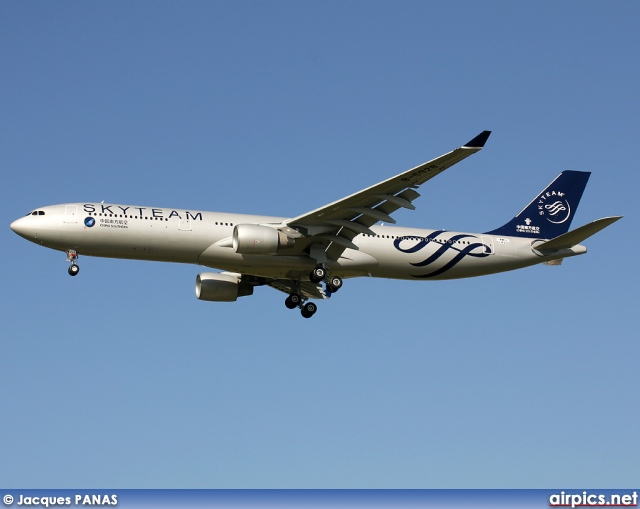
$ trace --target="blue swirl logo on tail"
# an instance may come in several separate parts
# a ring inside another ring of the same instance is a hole
[[[448,271],[462,261],[465,257],[469,256],[477,258],[483,258],[491,255],[491,247],[479,241],[476,236],[464,234],[455,235],[449,238],[440,238],[438,237],[446,231],[440,230],[433,233],[425,237],[403,237],[399,238],[394,241],[394,246],[399,252],[410,254],[418,252],[431,246],[436,246],[435,251],[427,256],[423,261],[410,264],[416,267],[428,267],[438,261],[446,254],[455,253],[452,258],[439,268],[431,272],[424,274],[411,274],[412,277],[425,279],[438,276]],[[402,242],[418,241],[410,247],[403,247]],[[473,239],[467,243],[458,244],[458,242],[467,239]]]
[[[568,200],[563,201],[557,201],[552,204],[546,204],[544,207],[548,214],[548,215],[553,217],[553,219],[547,217],[548,221],[555,224],[560,224],[565,222],[571,215],[571,210]],[[559,213],[564,212],[564,215]]]

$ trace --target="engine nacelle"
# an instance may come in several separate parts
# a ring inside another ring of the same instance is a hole
[[[293,246],[294,240],[283,233],[271,227],[251,224],[241,224],[235,226],[233,232],[233,247],[237,254],[275,254],[280,248]]]
[[[253,286],[240,282],[238,277],[230,274],[214,273],[202,273],[197,276],[195,290],[197,298],[201,300],[221,302],[231,302],[236,301],[238,297],[253,295]]]

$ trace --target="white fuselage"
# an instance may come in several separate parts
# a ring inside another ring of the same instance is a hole
[[[249,255],[236,253],[231,243],[234,226],[241,224],[281,225],[287,218],[161,208],[85,203],[72,203],[39,208],[36,212],[19,219],[11,225],[12,229],[28,240],[53,249],[91,256],[198,264],[227,271],[274,278],[305,279],[316,262],[296,246],[271,255]],[[544,257],[533,250],[536,239],[389,226],[372,226],[375,236],[360,234],[352,240],[359,250],[346,249],[340,258],[327,264],[332,273],[346,278],[364,276],[400,279],[454,279],[502,272],[584,253],[587,249],[579,245]]]

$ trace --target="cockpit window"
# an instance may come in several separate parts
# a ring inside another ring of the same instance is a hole
[[[31,215],[34,216],[38,216],[36,215],[42,216],[40,215],[45,215],[45,212],[43,211],[35,211],[28,213],[27,216]]]

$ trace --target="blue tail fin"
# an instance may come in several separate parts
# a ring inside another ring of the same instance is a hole
[[[495,235],[552,239],[569,231],[570,225],[590,176],[590,172],[570,171],[564,171],[526,206],[520,213],[504,226],[487,233]]]

